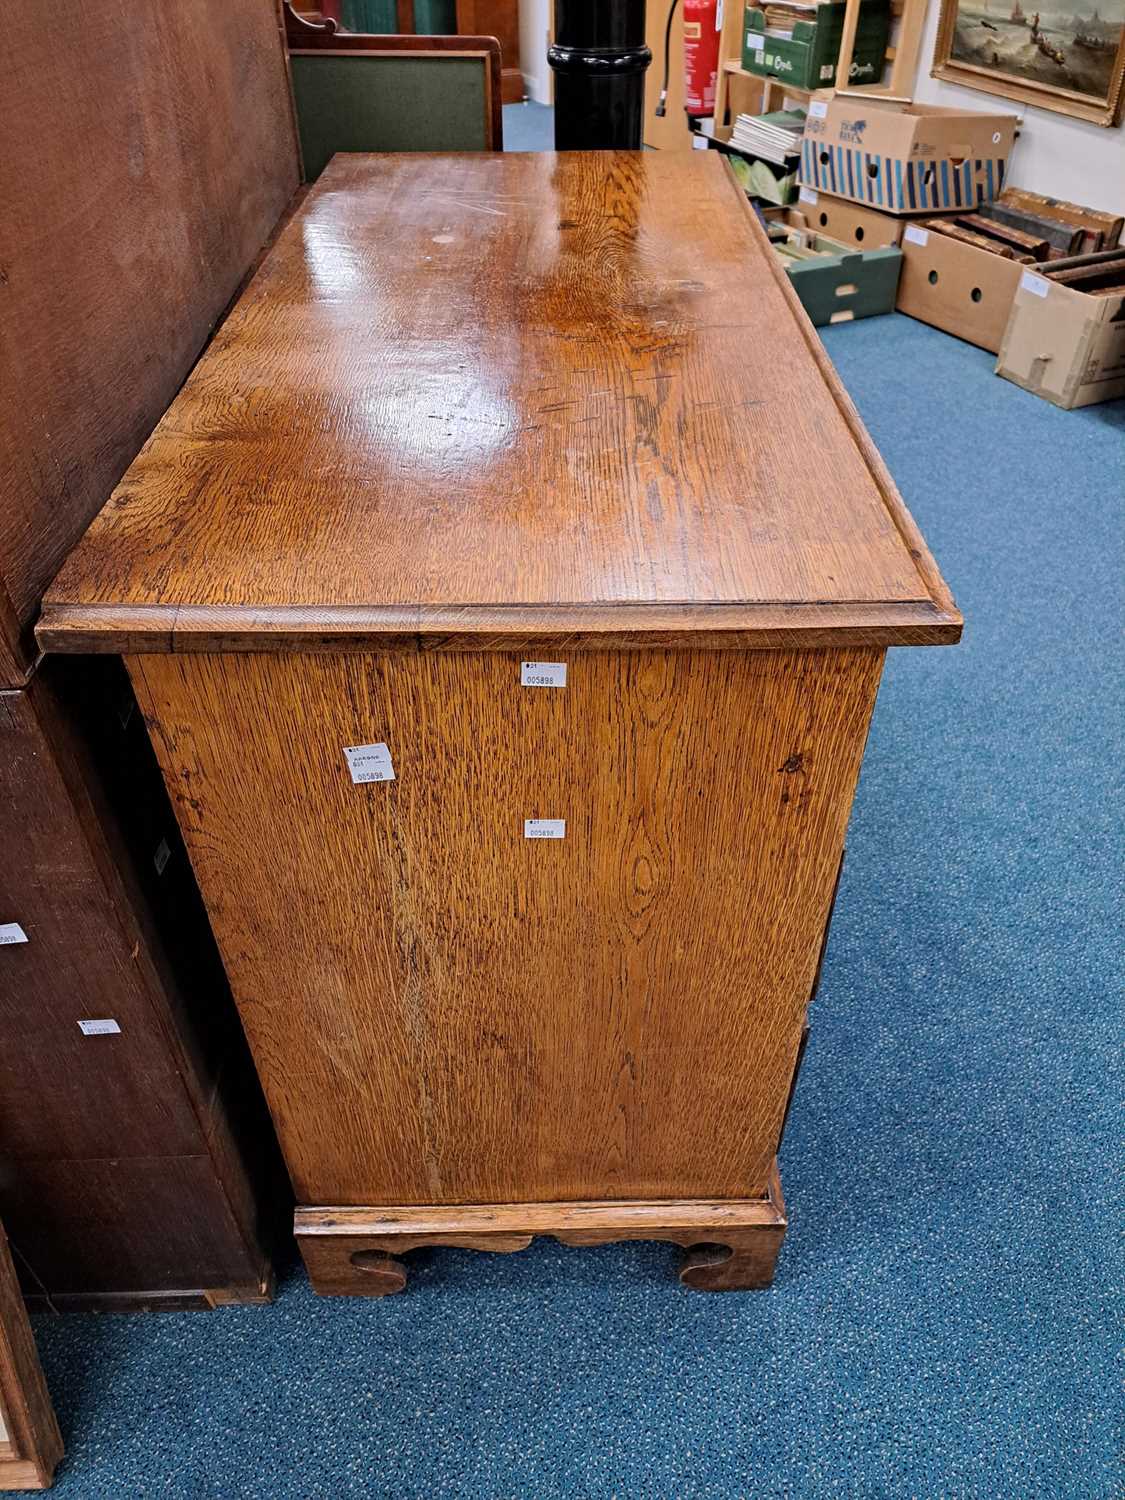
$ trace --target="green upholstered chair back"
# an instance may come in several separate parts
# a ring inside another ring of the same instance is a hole
[[[500,80],[500,47],[494,38],[475,37],[376,35],[337,31],[332,23],[314,24],[297,17],[286,4],[286,28],[295,106],[306,179],[314,181],[335,152],[464,151],[501,149]]]

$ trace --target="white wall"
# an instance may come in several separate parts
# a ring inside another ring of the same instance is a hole
[[[552,0],[519,0],[520,40],[521,69],[529,99],[546,104],[551,103],[550,70],[546,61],[547,37]]]
[[[996,95],[952,85],[930,77],[940,7],[939,0],[931,0],[920,51],[915,94],[916,100],[960,108],[1010,111],[1023,117],[1023,125],[1012,155],[1008,181],[1015,186],[1073,201],[1088,207],[1125,212],[1125,126],[1106,128]]]

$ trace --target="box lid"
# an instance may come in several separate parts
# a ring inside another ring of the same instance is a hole
[[[952,157],[1006,157],[1011,149],[1019,121],[1016,115],[999,111],[990,112],[882,99],[870,94],[842,92],[829,95],[822,91],[817,95],[815,112],[810,108],[810,133],[890,156],[927,158]]]
[[[930,643],[957,639],[961,616],[738,188],[717,153],[598,153],[338,156],[321,177],[49,593],[38,634],[45,650],[315,649],[326,643],[505,646],[527,637],[566,634],[573,642],[636,638],[668,644]]]

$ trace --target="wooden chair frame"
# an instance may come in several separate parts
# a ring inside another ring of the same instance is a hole
[[[4,1232],[0,1226],[0,1491],[41,1489],[49,1487],[63,1452],[63,1444],[46,1385]]]
[[[860,13],[860,0],[846,0],[845,16],[837,65],[837,92],[853,93],[883,97],[896,102],[911,102],[928,0],[902,0],[901,4],[892,4],[892,14],[899,18],[899,31],[894,43],[888,47],[887,57],[891,64],[890,76],[886,81],[853,87],[847,85]]]
[[[356,53],[371,55],[395,52],[406,55],[440,52],[467,57],[480,57],[485,63],[485,137],[487,150],[503,150],[501,81],[501,48],[496,38],[475,36],[432,36],[356,33],[339,30],[336,21],[327,17],[320,23],[310,21],[294,12],[290,0],[284,0],[285,39],[290,55]],[[403,18],[403,0],[399,0],[399,25]],[[413,4],[410,0],[409,11],[413,20]]]

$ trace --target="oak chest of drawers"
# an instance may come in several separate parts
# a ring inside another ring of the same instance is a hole
[[[329,167],[50,592],[39,635],[48,651],[119,651],[127,660],[200,883],[298,1195],[297,1234],[315,1286],[327,1292],[397,1291],[406,1275],[394,1253],[429,1243],[514,1251],[542,1233],[576,1244],[649,1237],[685,1246],[687,1282],[715,1288],[766,1285],[786,1226],[775,1158],[886,647],[955,642],[961,617],[727,169],[714,155],[578,153],[571,155],[340,157]]]

